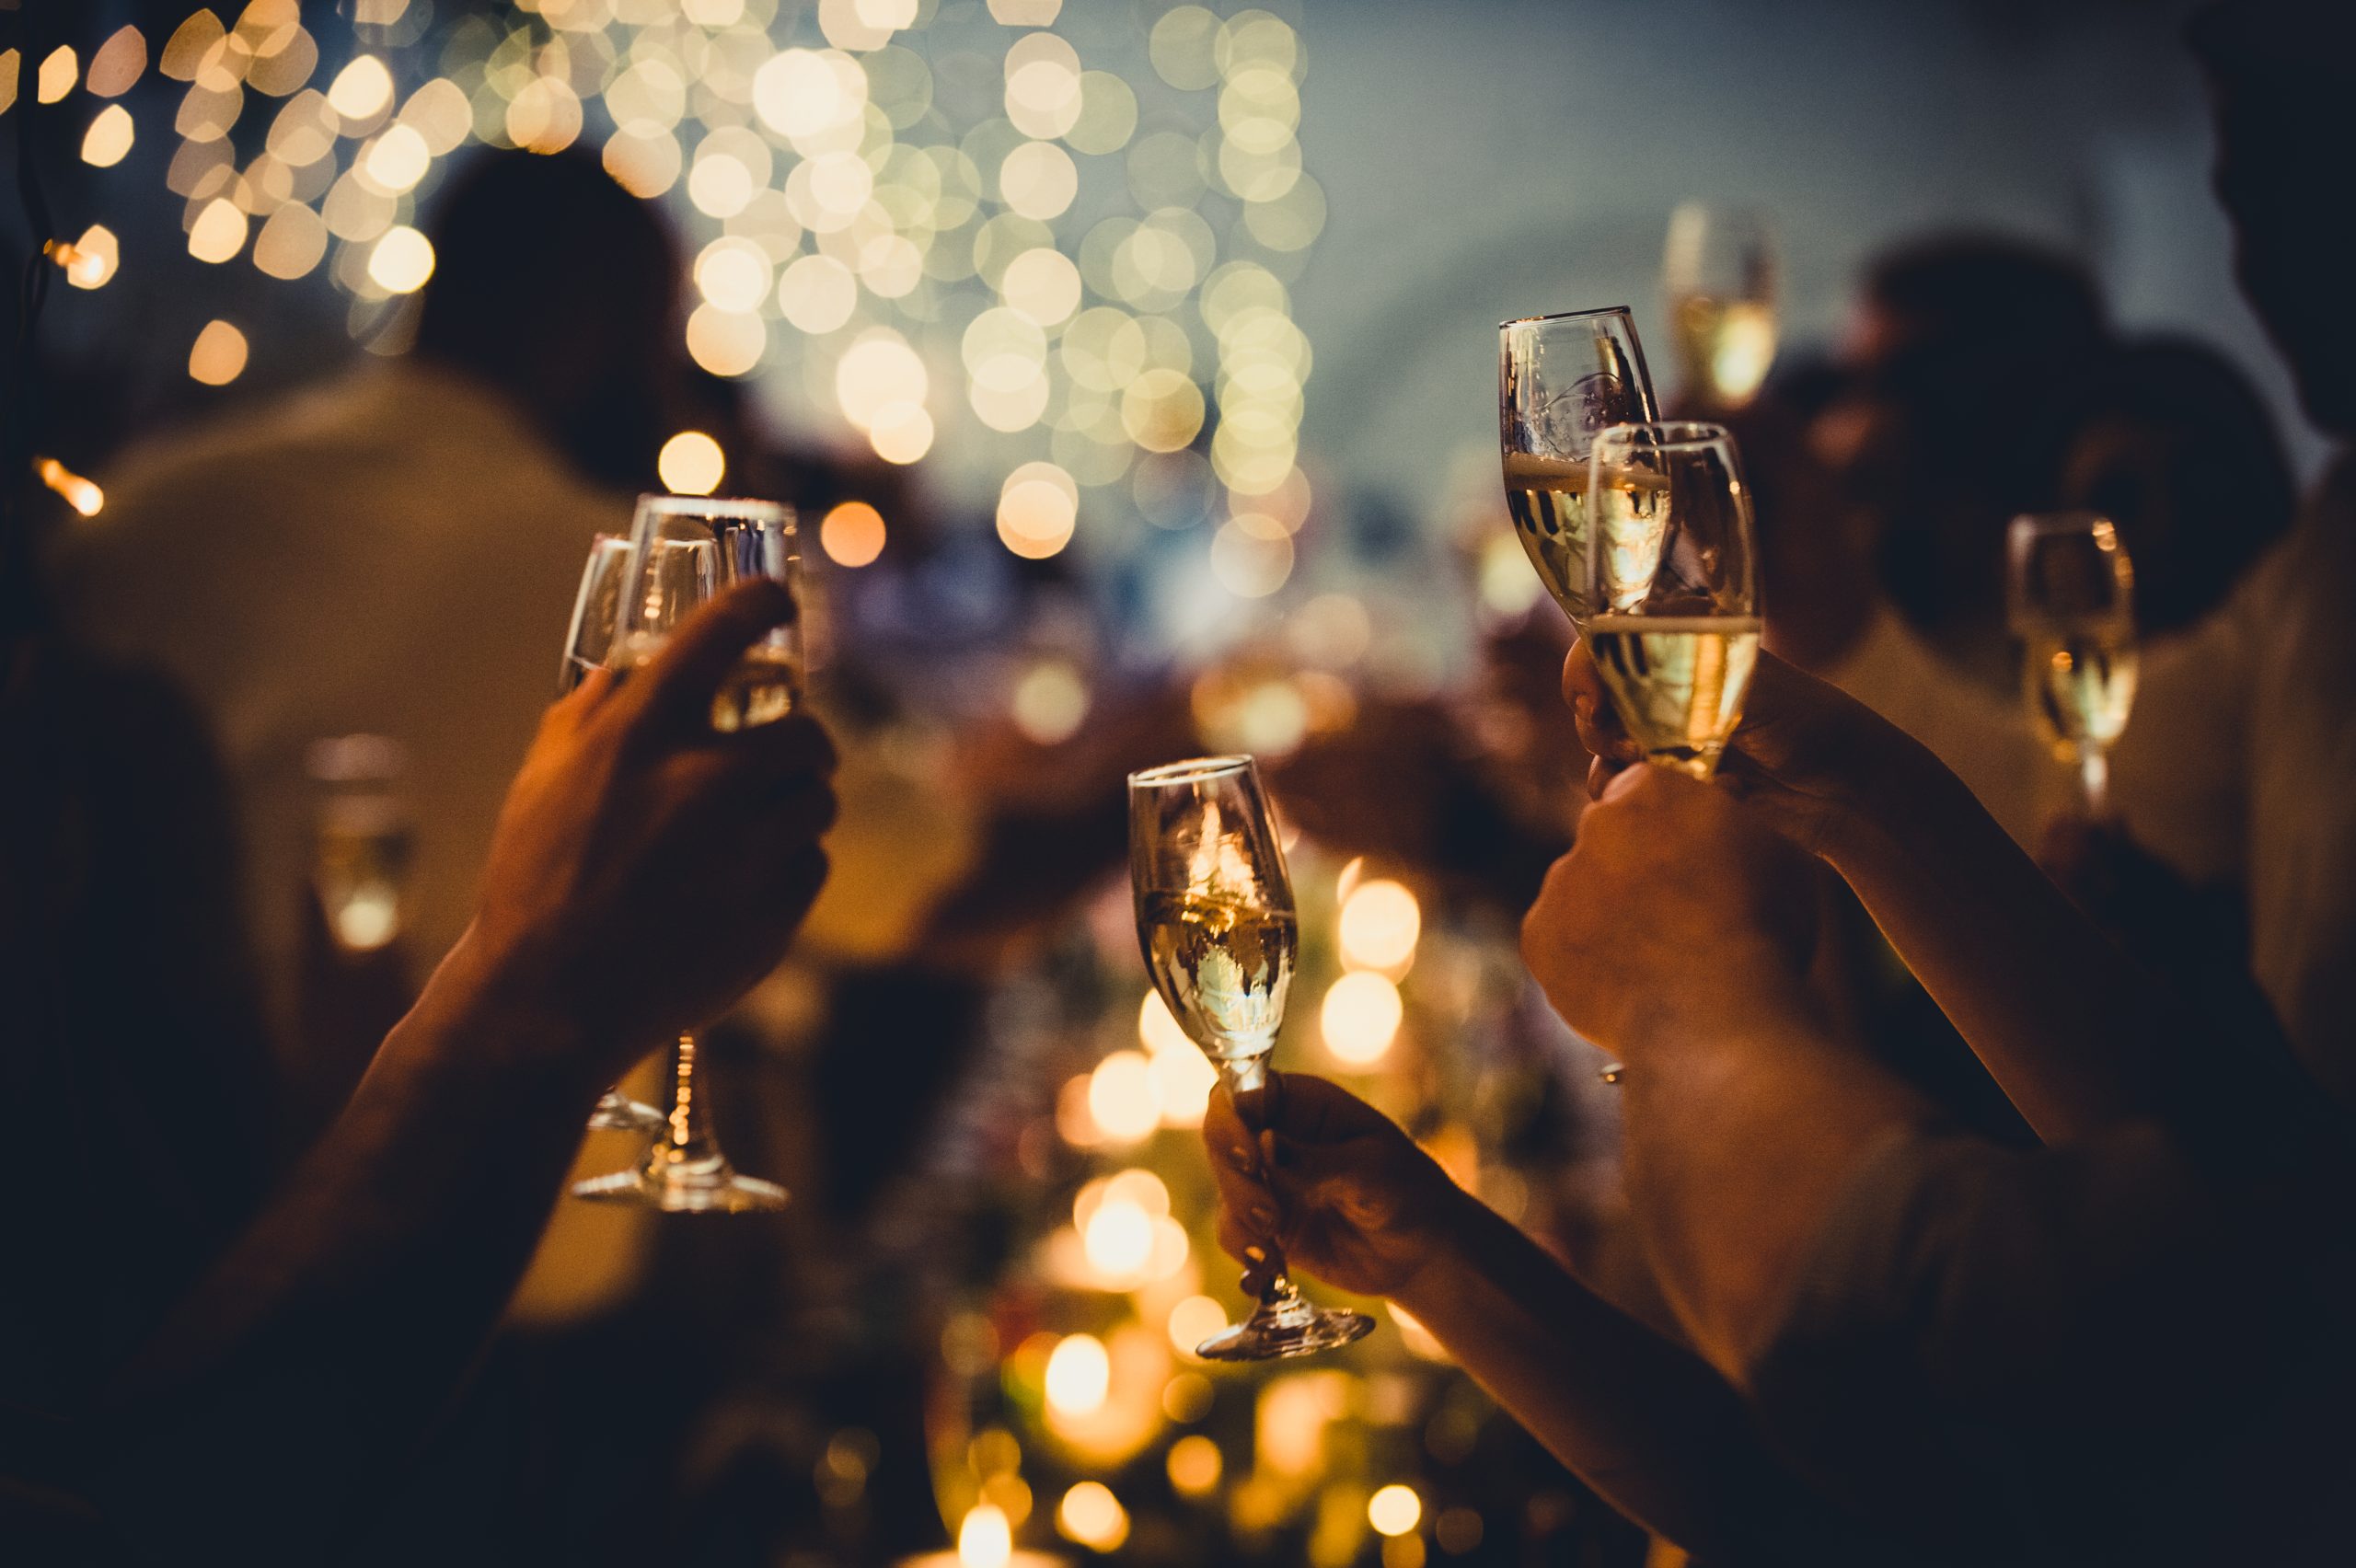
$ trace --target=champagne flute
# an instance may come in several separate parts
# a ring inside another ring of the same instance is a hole
[[[1722,427],[1692,421],[1618,425],[1597,435],[1591,456],[1588,509],[1594,534],[1588,556],[1588,594],[1597,609],[1582,631],[1624,731],[1644,749],[1647,762],[1708,778],[1738,723],[1755,664],[1761,628],[1751,505],[1733,441]],[[1620,1083],[1625,1069],[1612,1061],[1600,1074],[1605,1083]]]
[[[595,536],[584,567],[566,639],[565,654],[560,670],[559,695],[574,690],[593,670],[607,663],[617,632],[631,543],[625,537],[601,534]],[[654,1107],[623,1095],[618,1087],[610,1089],[598,1100],[587,1124],[588,1130],[653,1134],[664,1126],[667,1119]],[[691,557],[686,570],[698,570]]]
[[[2140,670],[2132,605],[2133,573],[2131,559],[2110,520],[2088,511],[2023,514],[2010,524],[2007,586],[2010,625],[2024,649],[2024,686],[2032,721],[2052,740],[2060,755],[2076,760],[2086,809],[2097,821],[2108,814],[2108,750],[2124,730],[2131,710]]]
[[[1688,422],[1619,425],[1598,435],[1592,453],[1588,505],[1594,534],[1588,556],[1590,597],[1596,607],[1583,632],[1623,725],[1652,763],[1710,778],[1738,721],[1755,665],[1761,628],[1753,513],[1733,440],[1720,425]]]
[[[1657,418],[1654,394],[1631,315],[1623,306],[1507,321],[1500,325],[1499,379],[1500,441],[1507,501],[1521,544],[1543,584],[1576,627],[1587,619],[1588,461],[1595,433],[1611,425]]]
[[[721,588],[756,576],[772,576],[798,594],[798,558],[792,513],[774,502],[648,495],[638,503],[610,663],[628,669],[657,655],[677,624]],[[681,1032],[674,1048],[672,1105],[641,1160],[630,1168],[573,1184],[575,1197],[649,1206],[667,1212],[743,1212],[780,1209],[788,1200],[782,1186],[737,1172],[722,1151],[710,1124],[708,1090],[697,1083],[698,1039],[692,1031]],[[801,705],[803,668],[799,615],[748,650],[714,696],[713,729],[725,732],[782,718]]]
[[[1232,755],[1176,763],[1128,775],[1132,882],[1141,951],[1157,989],[1188,1035],[1213,1063],[1246,1125],[1265,1125],[1266,1097],[1277,1091],[1267,1070],[1298,953],[1298,922],[1287,868],[1253,757]],[[1251,1318],[1199,1344],[1195,1354],[1211,1360],[1245,1361],[1297,1356],[1350,1343],[1372,1330],[1373,1320],[1352,1310],[1315,1308],[1292,1286],[1273,1239],[1265,1243],[1270,1278]]]
[[[1776,253],[1772,225],[1763,214],[1687,202],[1672,212],[1664,252],[1663,282],[1684,386],[1713,407],[1732,409],[1746,406],[1758,392],[1773,364],[1777,348]]]

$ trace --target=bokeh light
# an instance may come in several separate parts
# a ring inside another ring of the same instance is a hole
[[[1120,1051],[1107,1055],[1089,1076],[1086,1104],[1093,1124],[1105,1140],[1117,1144],[1134,1144],[1149,1136],[1161,1123],[1161,1106],[1150,1059],[1140,1052]]]
[[[80,155],[85,162],[98,167],[110,167],[121,162],[130,152],[134,141],[135,128],[129,111],[118,103],[107,107],[94,119],[85,134]]]
[[[1369,1066],[1389,1054],[1403,1018],[1403,1001],[1396,985],[1385,974],[1369,970],[1345,974],[1328,988],[1320,1009],[1320,1033],[1328,1052],[1338,1061],[1352,1066]]]
[[[1111,1361],[1103,1343],[1091,1334],[1077,1333],[1059,1340],[1048,1358],[1045,1377],[1045,1398],[1052,1408],[1068,1415],[1087,1415],[1103,1406],[1111,1383]]]
[[[368,277],[392,294],[408,294],[424,286],[434,268],[434,253],[430,241],[421,231],[407,225],[398,225],[386,231],[372,251],[368,265]]]
[[[53,253],[62,266],[69,285],[90,291],[102,286],[113,277],[119,265],[119,243],[114,234],[103,225],[92,225],[75,241]]]
[[[1082,1481],[1067,1491],[1057,1511],[1057,1529],[1070,1539],[1099,1552],[1114,1552],[1127,1539],[1130,1527],[1126,1511],[1108,1487],[1096,1481]]]
[[[672,434],[664,444],[657,457],[658,475],[669,492],[687,495],[709,495],[717,490],[727,471],[724,451],[717,440],[702,431],[687,430]]]
[[[1394,880],[1374,880],[1361,882],[1347,894],[1337,918],[1339,943],[1345,963],[1354,967],[1402,974],[1412,962],[1421,929],[1421,906],[1411,890]]]
[[[208,322],[194,340],[188,363],[188,373],[192,379],[208,386],[225,386],[236,380],[246,367],[248,356],[248,341],[241,330],[225,320],[214,319]]]
[[[1182,1497],[1199,1498],[1216,1490],[1223,1471],[1223,1458],[1216,1443],[1200,1434],[1184,1436],[1172,1445],[1165,1459],[1166,1471],[1173,1490]]]
[[[870,564],[881,555],[886,541],[886,523],[878,510],[863,501],[845,501],[828,511],[820,524],[820,545],[826,557],[839,566],[855,569]]]
[[[1378,1533],[1387,1537],[1403,1536],[1415,1530],[1422,1518],[1422,1505],[1420,1498],[1414,1489],[1404,1484],[1394,1482],[1380,1488],[1369,1498],[1367,1511],[1369,1523]]]

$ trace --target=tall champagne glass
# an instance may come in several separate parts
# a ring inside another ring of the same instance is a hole
[[[1141,951],[1155,985],[1175,1019],[1215,1066],[1246,1125],[1265,1125],[1268,1097],[1277,1090],[1267,1072],[1297,957],[1298,924],[1288,874],[1254,761],[1246,755],[1179,762],[1127,776],[1133,894]],[[1199,1344],[1197,1354],[1211,1360],[1243,1361],[1297,1356],[1353,1342],[1374,1327],[1364,1313],[1311,1306],[1291,1283],[1274,1239],[1265,1241],[1270,1278],[1251,1318]]]
[[[1611,425],[1657,418],[1654,394],[1632,317],[1624,306],[1507,321],[1500,326],[1499,376],[1500,442],[1507,499],[1518,536],[1541,581],[1576,627],[1587,619],[1588,459],[1596,432]]]
[[[1664,253],[1663,285],[1684,387],[1714,408],[1738,409],[1753,399],[1773,365],[1778,343],[1776,255],[1773,228],[1763,213],[1688,202],[1672,213]]]
[[[1733,441],[1722,427],[1691,421],[1619,425],[1598,434],[1592,450],[1588,505],[1594,537],[1588,557],[1589,596],[1596,608],[1582,632],[1623,726],[1651,764],[1710,778],[1739,719],[1755,664],[1761,627],[1751,504]],[[1620,1082],[1624,1069],[1614,1061],[1600,1071],[1605,1083]]]
[[[1738,722],[1755,663],[1761,628],[1752,508],[1734,443],[1721,426],[1688,422],[1621,425],[1599,434],[1593,450],[1588,502],[1595,539],[1588,554],[1589,592],[1596,609],[1584,630],[1591,653],[1624,729],[1652,762],[1707,778]]]
[[[798,594],[798,559],[792,513],[774,502],[668,496],[643,496],[636,513],[617,635],[607,662],[623,669],[644,663],[658,654],[676,625],[720,589],[757,575],[775,578]],[[643,1158],[634,1167],[576,1183],[571,1192],[581,1198],[646,1205],[668,1212],[745,1212],[782,1208],[788,1198],[782,1186],[738,1172],[724,1155],[710,1124],[708,1090],[697,1078],[699,1043],[694,1032],[685,1032],[674,1045],[671,1106]],[[714,730],[729,732],[782,718],[800,705],[803,686],[799,615],[747,651],[715,695],[711,717]]]
[[[2033,719],[2062,755],[2076,760],[2086,809],[2097,820],[2108,813],[2108,751],[2128,723],[2137,686],[2140,662],[2132,605],[2132,564],[2109,519],[2084,511],[2022,515],[2012,522],[2009,535],[2008,604],[2012,630],[2023,646],[2025,695]]]

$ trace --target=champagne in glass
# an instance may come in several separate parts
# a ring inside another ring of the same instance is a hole
[[[1712,774],[1740,718],[1761,638],[1754,532],[1749,493],[1731,436],[1716,424],[1672,422],[1618,426],[1598,436],[1592,457],[1589,504],[1597,534],[1589,557],[1589,593],[1598,611],[1586,628],[1590,649],[1622,724],[1653,761],[1704,778]]]
[[[2123,732],[2132,710],[2140,663],[2132,607],[2132,564],[2110,521],[2091,512],[2024,514],[2010,525],[2007,583],[2010,620],[2024,651],[2024,687],[2032,721],[2053,742],[2060,755],[2076,760],[2086,807],[2097,818],[2108,813],[2108,750]]]
[[[1743,701],[1755,666],[1761,623],[1755,617],[1601,615],[1589,619],[1584,636],[1623,726],[1652,761],[1708,778],[1740,719]]]
[[[1288,871],[1254,761],[1248,755],[1184,761],[1128,776],[1133,894],[1140,947],[1155,986],[1181,1026],[1215,1066],[1245,1124],[1262,1126],[1279,1082],[1267,1071],[1297,957],[1298,924]],[[1261,1360],[1300,1355],[1350,1343],[1372,1330],[1372,1320],[1357,1312],[1314,1307],[1292,1286],[1273,1239],[1266,1241],[1268,1282],[1251,1318],[1197,1346],[1197,1354],[1211,1360]]]
[[[1717,408],[1739,409],[1754,398],[1773,363],[1778,340],[1774,247],[1771,225],[1759,213],[1717,209],[1689,201],[1672,213],[1664,256],[1663,279],[1677,354],[1688,391]]]
[[[397,742],[380,735],[355,734],[313,742],[306,753],[306,767],[319,792],[315,827],[312,882],[330,936],[340,950],[354,954],[376,951],[395,942],[402,928],[413,847],[410,817],[399,786],[406,766],[406,750]]]
[[[1505,322],[1500,327],[1500,440],[1507,500],[1518,536],[1542,582],[1576,626],[1592,612],[1587,597],[1588,455],[1596,432],[1613,424],[1655,418],[1654,397],[1632,317],[1624,306]]]

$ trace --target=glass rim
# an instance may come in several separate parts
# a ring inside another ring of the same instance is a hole
[[[1127,786],[1133,790],[1142,787],[1150,788],[1250,773],[1255,766],[1255,756],[1251,754],[1230,754],[1222,755],[1187,759],[1132,772],[1126,776]]]
[[[1614,306],[1530,316],[1503,320],[1498,325],[1498,330],[1503,331],[1517,327],[1610,317],[1627,317],[1633,320],[1631,306]]]
[[[648,492],[640,496],[635,508],[638,514],[792,525],[797,518],[792,508],[781,502],[756,498],[730,498]]]

